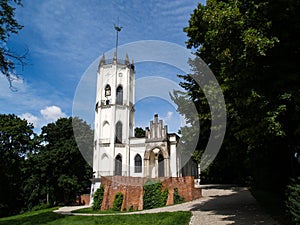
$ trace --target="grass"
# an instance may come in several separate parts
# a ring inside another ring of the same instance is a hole
[[[104,216],[69,216],[57,214],[53,212],[54,208],[50,209],[46,209],[33,212],[26,213],[14,216],[4,218],[0,218],[0,225],[38,225],[42,224],[49,225],[70,225],[68,224],[77,225],[107,225],[105,224],[114,225],[129,225],[133,224],[142,225],[151,225],[155,224],[166,225],[188,225],[191,217],[191,212],[167,212],[151,214],[122,215]]]
[[[72,211],[72,213],[79,213],[94,214],[114,214],[125,213],[129,211],[120,211],[108,210],[102,211],[98,210],[94,211],[90,206],[89,208],[85,208]]]

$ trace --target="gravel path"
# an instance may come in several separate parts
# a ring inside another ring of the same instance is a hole
[[[139,214],[163,212],[188,211],[192,211],[193,215],[190,222],[190,225],[222,225],[226,224],[247,225],[262,224],[271,225],[275,225],[279,224],[276,222],[262,210],[250,193],[246,188],[225,186],[207,185],[202,186],[203,198],[181,204],[161,208],[125,213],[118,213],[118,215]],[[82,208],[89,207],[87,206],[77,206],[73,207],[62,207],[54,212],[65,214],[95,216],[99,216],[116,215],[114,214],[93,214],[71,213],[71,211]]]
[[[203,193],[203,197],[199,203],[194,204],[192,210],[193,216],[191,220],[190,225],[222,225],[227,224],[250,225],[258,224],[275,225],[279,224],[263,211],[254,198],[246,188],[235,187],[213,186],[207,186],[202,189]]]

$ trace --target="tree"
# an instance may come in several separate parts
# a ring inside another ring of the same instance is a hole
[[[88,188],[90,187],[90,179],[92,176],[92,170],[81,154],[77,146],[73,132],[72,123],[72,117],[58,119],[55,123],[51,123],[43,127],[40,137],[42,144],[38,153],[33,155],[29,160],[31,165],[35,164],[30,171],[31,176],[28,180],[27,185],[28,194],[30,195],[29,204],[33,206],[40,203],[57,204],[62,203],[67,204],[74,203],[77,195],[88,192]],[[78,118],[73,118],[77,120],[77,125],[81,123],[82,134],[86,137],[79,137],[84,139],[89,140],[93,143],[93,138],[90,126]]]
[[[217,158],[207,172],[219,182],[221,177],[223,182],[237,181],[242,182],[245,177],[249,176],[256,187],[265,188],[283,188],[287,183],[289,177],[292,173],[290,164],[293,153],[291,149],[295,149],[299,146],[300,124],[300,96],[299,89],[300,83],[298,62],[300,46],[300,42],[297,36],[299,32],[299,18],[297,14],[300,8],[300,1],[289,0],[259,1],[223,0],[225,1],[208,0],[205,6],[200,4],[194,11],[189,21],[189,26],[183,29],[188,35],[187,47],[197,49],[196,53],[207,63],[219,82],[224,93],[227,109],[227,131],[222,148]],[[181,76],[183,80],[180,85],[188,91],[186,98],[191,98],[196,102],[200,118],[207,115],[207,101],[199,87],[189,76]],[[201,129],[209,135],[210,118],[206,116]],[[178,109],[185,114],[184,109]]]
[[[32,124],[30,124],[25,120],[23,120],[12,114],[8,115],[0,114],[0,184],[0,217],[19,212],[19,211],[23,206],[24,202],[23,201],[23,188],[22,190],[24,179],[24,164],[26,160],[27,155],[33,150],[35,145],[33,128]]]
[[[23,67],[25,64],[25,59],[27,52],[21,55],[19,55],[9,49],[7,45],[8,40],[11,34],[17,34],[19,30],[20,30],[24,27],[19,24],[15,18],[15,9],[13,5],[22,6],[21,0],[2,0],[0,3],[0,38],[1,42],[0,51],[0,70],[2,74],[6,76],[8,80],[11,88],[12,86],[12,81],[17,74],[15,72],[15,66],[20,63]]]
[[[144,129],[140,127],[136,127],[135,130],[135,137],[140,138],[145,137],[145,130]]]

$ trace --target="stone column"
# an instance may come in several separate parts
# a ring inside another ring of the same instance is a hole
[[[149,177],[149,168],[150,170],[149,165],[149,160],[148,159],[144,159],[144,177]]]
[[[164,173],[165,177],[170,177],[170,158],[165,158],[164,161]]]
[[[158,169],[159,171],[158,164],[158,156],[155,156],[155,178],[158,178],[158,172],[159,174]]]

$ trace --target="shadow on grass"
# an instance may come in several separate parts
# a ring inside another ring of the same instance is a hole
[[[0,219],[0,225],[38,225],[42,224],[61,225],[92,225],[121,225],[136,224],[151,225],[155,224],[166,225],[188,225],[191,217],[191,212],[182,212],[168,213],[168,212],[152,214],[123,215],[107,216],[66,216],[54,213],[55,212],[37,212],[37,214],[31,215],[21,215],[5,218]]]
[[[249,191],[244,188],[234,187],[224,187],[223,185],[222,189],[230,189],[234,192],[232,194],[221,196],[209,196],[213,198],[205,202],[193,205],[192,211],[199,211],[206,212],[210,215],[214,215],[222,217],[222,220],[227,222],[231,224],[246,225],[260,224],[275,225],[280,224],[276,222],[268,215],[265,212],[257,203]]]
[[[0,225],[38,225],[43,224],[54,221],[60,219],[64,218],[65,216],[63,215],[51,212],[44,212],[34,215],[22,216],[18,217],[14,217],[2,218],[0,221]]]

